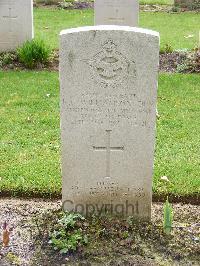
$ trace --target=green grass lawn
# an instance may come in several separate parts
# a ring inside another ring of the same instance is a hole
[[[1,151],[0,180],[0,188],[3,192],[8,191],[14,192],[47,194],[60,193],[61,189],[60,158],[59,101],[59,90],[58,73],[52,72],[33,72],[0,72],[0,86],[1,104],[0,108],[1,116],[0,124],[1,128],[1,140],[0,145]],[[200,185],[199,172],[200,174],[199,153],[200,142],[199,137],[200,98],[199,93],[200,75],[195,75],[173,74],[175,75],[162,74],[159,81],[158,106],[160,118],[157,124],[157,139],[154,180],[153,189],[155,194],[160,194],[167,191],[175,195],[193,195],[199,191]],[[160,177],[165,175],[168,176],[170,181],[166,187]]]
[[[161,47],[167,44],[171,45],[175,49],[189,48],[190,49],[194,48],[198,42],[200,19],[200,15],[196,13],[175,13],[153,12],[140,12],[140,26],[146,28],[154,30],[160,32],[161,40]],[[43,39],[53,48],[58,48],[58,38],[59,32],[63,29],[81,26],[93,25],[93,10],[62,10],[54,9],[34,8],[35,36]],[[191,37],[187,38],[190,34]]]
[[[60,170],[59,160],[60,156],[59,149],[59,96],[58,88],[59,86],[57,73],[39,72],[11,72],[9,73],[0,73],[1,117],[1,162],[0,169],[1,184],[0,186],[2,190],[19,191],[47,192],[52,193],[60,190]]]

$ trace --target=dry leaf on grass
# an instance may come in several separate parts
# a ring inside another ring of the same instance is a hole
[[[8,229],[7,224],[8,223],[4,222],[3,227],[3,232],[2,239],[3,237],[2,242],[4,247],[8,246],[9,242],[9,237],[10,233]]]
[[[170,182],[167,176],[162,176],[160,179],[164,181]]]

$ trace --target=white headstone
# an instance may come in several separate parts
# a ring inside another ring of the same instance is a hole
[[[138,0],[95,0],[94,8],[95,10],[95,25],[120,25],[137,27],[138,26],[139,8],[139,4]]]
[[[120,214],[124,216],[131,215],[148,219],[151,215],[152,178],[155,138],[156,106],[157,77],[159,57],[159,33],[143,29],[120,26],[95,26],[66,30],[62,31],[60,35],[60,74],[61,98],[62,165],[63,189],[62,193],[64,209],[78,211],[88,215],[94,212],[98,214],[105,211],[110,211],[112,215]]]
[[[0,52],[13,50],[24,42],[33,38],[33,0],[0,0]]]

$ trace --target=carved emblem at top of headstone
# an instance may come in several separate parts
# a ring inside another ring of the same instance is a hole
[[[91,58],[88,62],[92,71],[93,77],[95,80],[105,86],[117,84],[118,82],[122,82],[126,77],[128,74],[128,70],[131,62],[121,53],[117,50],[117,46],[114,42],[113,40],[107,40],[102,46],[102,48],[100,52],[99,52]]]

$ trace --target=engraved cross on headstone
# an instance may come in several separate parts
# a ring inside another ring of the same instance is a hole
[[[3,16],[3,18],[5,18],[9,19],[9,32],[12,32],[12,19],[16,19],[18,17],[16,16],[12,16],[11,12],[12,14],[12,9],[10,6],[9,11],[9,15],[7,16]]]
[[[111,139],[111,134],[112,130],[106,130],[106,146],[93,146],[93,149],[96,151],[106,151],[106,177],[110,177],[110,161],[111,161],[110,159],[111,151],[122,151],[124,150],[124,146],[114,147],[111,146],[110,137]]]

